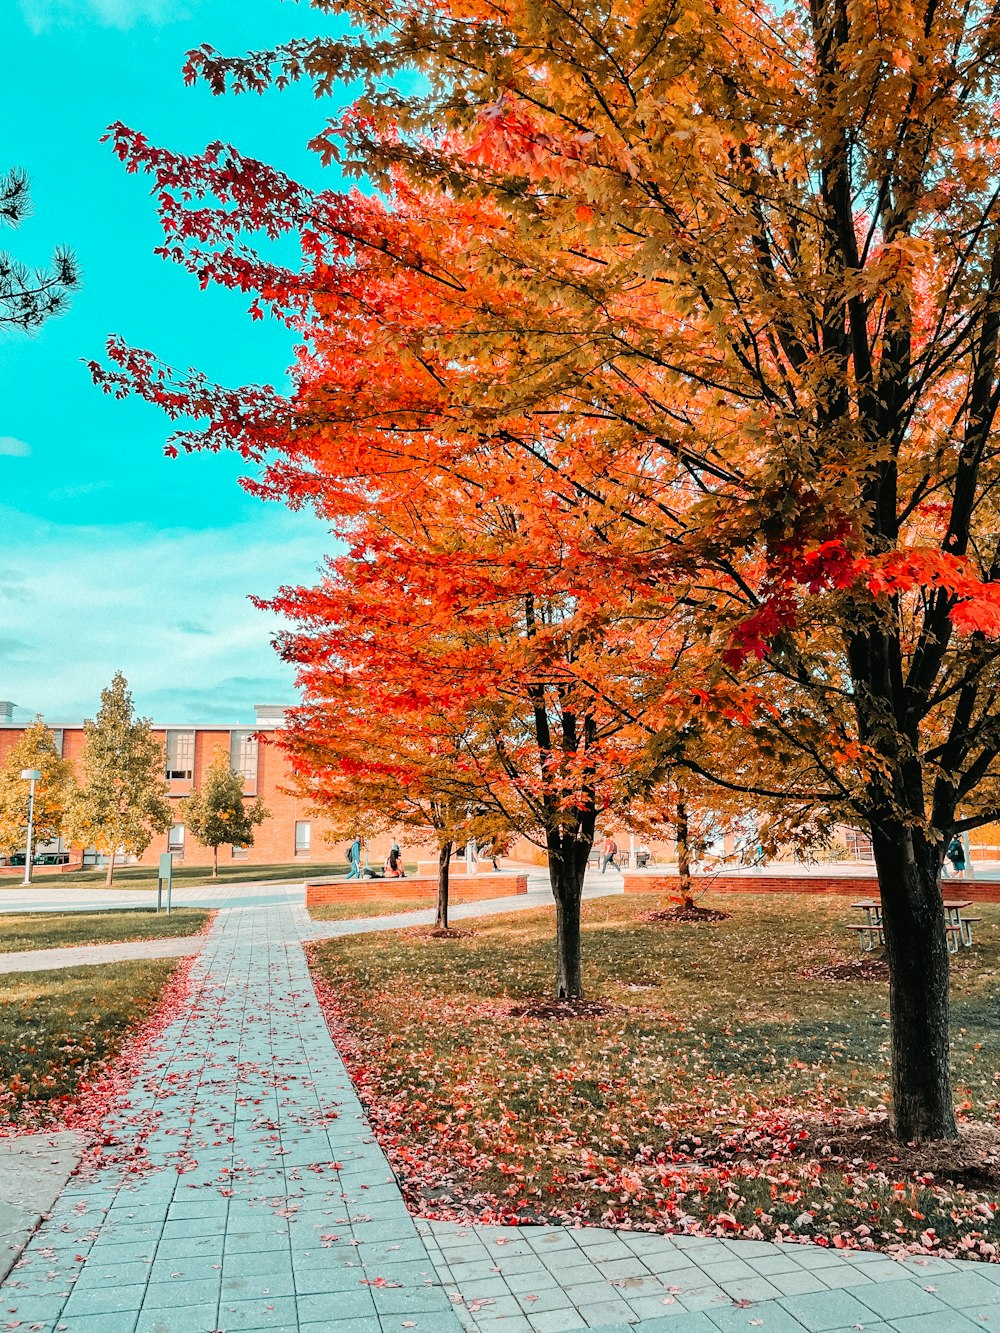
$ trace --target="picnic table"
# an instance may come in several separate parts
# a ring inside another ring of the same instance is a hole
[[[949,952],[958,953],[960,946],[971,947],[973,943],[972,926],[983,918],[963,915],[964,910],[973,905],[971,900],[945,900],[943,904],[945,915],[945,925]],[[865,912],[865,924],[852,924],[849,928],[858,932],[862,950],[869,951],[885,944],[881,901],[872,899],[866,899],[852,903],[851,907]]]

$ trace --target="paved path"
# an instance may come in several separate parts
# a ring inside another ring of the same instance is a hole
[[[28,1134],[0,1140],[0,1282],[5,1278],[37,1226],[53,1205],[79,1163],[84,1145],[83,1136],[74,1130],[48,1133]]]
[[[198,953],[206,942],[204,934],[153,940],[62,947],[53,949],[16,951],[0,955],[0,974],[37,971],[146,958],[189,956]],[[302,889],[299,885],[297,891],[290,890],[277,901],[290,909],[295,937],[307,940],[331,938],[432,924],[436,909],[430,908],[372,918],[350,918],[339,921],[313,922],[302,905]],[[455,921],[494,914],[553,907],[552,892],[546,887],[532,887],[528,893],[456,905],[450,909],[450,918]],[[235,906],[270,906],[274,900],[266,885],[263,891],[245,902],[206,902],[204,906],[231,909]],[[584,890],[587,899],[622,893],[620,878],[616,883],[609,875],[606,881],[600,881]]]
[[[311,1333],[374,1333],[403,1327],[438,1333],[460,1328],[335,1050],[312,989],[294,922],[287,907],[222,912],[195,967],[192,1004],[158,1039],[126,1112],[108,1127],[106,1151],[126,1161],[88,1169],[72,1180],[0,1293],[8,1321],[49,1333],[178,1333],[272,1329]]]
[[[81,910],[119,910],[130,907],[155,905],[156,889],[75,887],[56,885],[47,885],[7,888],[0,885],[0,913]],[[172,893],[172,906],[224,907],[255,906],[302,900],[303,881],[254,881],[186,886],[175,884]]]
[[[0,913],[80,910],[95,911],[154,905],[155,890],[123,887],[104,889],[91,886],[73,887],[58,885],[4,886],[0,882]],[[220,908],[247,906],[276,905],[302,902],[304,881],[261,881],[222,882],[197,886],[174,885],[172,900],[173,906]],[[604,876],[592,868],[588,871],[585,896],[621,892],[623,885],[622,874],[610,871]],[[518,871],[528,874],[529,898],[551,904],[552,900],[547,871],[538,867],[517,866]],[[457,915],[476,904],[452,906],[452,914]],[[524,906],[523,895],[519,895],[519,906]]]
[[[103,1136],[104,1164],[89,1163],[72,1179],[0,1292],[0,1325],[40,1333],[241,1333],[266,1329],[294,1333],[381,1333],[404,1328],[436,1333],[562,1333],[589,1328],[609,1333],[737,1333],[756,1328],[765,1333],[958,1333],[1000,1328],[1000,1267],[927,1258],[898,1263],[883,1256],[815,1247],[583,1229],[466,1227],[412,1220],[331,1040],[308,978],[300,937],[314,932],[299,901],[222,911],[194,966],[191,1002],[149,1050],[144,1072]],[[497,909],[497,904],[469,904],[470,914]]]
[[[205,943],[205,935],[196,935],[146,940],[139,940],[116,943],[79,945],[47,949],[14,951],[0,954],[0,974],[39,971],[109,963],[134,959],[190,956],[199,952]]]
[[[482,1333],[572,1333],[583,1328],[608,1333],[790,1333],[961,1333],[1000,1329],[1000,1266],[925,1257],[898,1262],[882,1254],[832,1250],[814,1245],[721,1240],[588,1228],[522,1227],[462,1227],[452,1223],[420,1223],[428,1249],[449,1294],[462,1297],[456,1308],[466,1329]]]
[[[435,908],[429,908],[375,918],[349,918],[338,921],[312,921],[304,910],[300,919],[303,939],[333,938],[388,929],[397,929],[434,924]],[[554,899],[547,881],[541,876],[532,876],[527,893],[451,905],[449,909],[449,922],[454,922],[482,916],[544,908],[554,909]],[[584,886],[583,898],[590,899],[623,894],[622,879],[609,873],[606,877],[595,877]]]

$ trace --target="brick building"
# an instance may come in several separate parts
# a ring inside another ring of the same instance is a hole
[[[224,846],[219,849],[220,868],[231,861],[259,865],[316,861],[340,861],[344,857],[339,843],[331,847],[322,837],[323,827],[308,811],[303,801],[285,789],[290,785],[287,761],[274,740],[284,721],[281,707],[257,705],[253,725],[153,725],[153,733],[164,749],[168,793],[178,812],[169,832],[155,837],[138,864],[156,865],[161,852],[172,850],[176,862],[196,866],[211,866],[212,851],[196,842],[184,829],[182,800],[201,782],[206,769],[219,749],[228,754],[232,768],[244,777],[244,792],[249,798],[260,797],[269,811],[269,818],[255,830],[253,845],[245,848]],[[57,747],[80,777],[84,735],[83,725],[50,723]],[[25,727],[12,719],[12,705],[0,701],[0,765],[4,764],[10,749]],[[83,852],[84,863],[97,863],[93,852]],[[383,853],[380,845],[371,849],[372,858]],[[80,848],[70,859],[79,865]],[[64,850],[54,843],[48,850]]]

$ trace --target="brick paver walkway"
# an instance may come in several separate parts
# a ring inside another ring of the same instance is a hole
[[[0,1324],[68,1333],[206,1333],[210,1330],[295,1330],[302,1333],[376,1333],[401,1327],[443,1333],[460,1328],[333,1045],[314,995],[290,910],[274,907],[222,912],[195,967],[192,1003],[155,1044],[128,1111],[108,1130],[109,1152],[143,1150],[127,1162],[92,1169],[72,1180],[0,1293]]]
[[[481,1333],[571,1333],[584,1328],[606,1333],[830,1333],[958,1333],[1000,1329],[1000,1266],[923,1257],[898,1262],[883,1254],[833,1250],[810,1244],[783,1245],[597,1229],[462,1227],[452,1223],[420,1222],[431,1255],[448,1292],[463,1297],[457,1310],[466,1328]]]
[[[108,1160],[74,1177],[0,1292],[0,1326],[43,1333],[226,1333],[380,1333],[403,1328],[438,1333],[561,1333],[590,1328],[605,1333],[854,1333],[959,1333],[1000,1328],[1000,1266],[922,1258],[898,1263],[884,1256],[814,1247],[584,1229],[464,1227],[412,1220],[374,1138],[314,998],[299,938],[317,933],[298,902],[283,904],[223,910],[194,967],[192,1001],[150,1049],[143,1076],[103,1137]],[[497,905],[470,904],[479,913]]]

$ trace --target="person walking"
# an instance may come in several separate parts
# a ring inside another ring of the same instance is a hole
[[[615,859],[618,849],[615,841],[610,834],[603,841],[601,849],[601,872],[603,875],[609,864],[613,866],[616,870],[619,868]]]
[[[964,875],[966,864],[964,847],[960,838],[956,834],[951,840],[947,848],[946,855],[947,860],[951,862],[955,876]]]
[[[482,856],[490,860],[494,872],[500,872],[499,858],[507,854],[508,848],[504,839],[498,835],[494,835],[482,850]]]
[[[349,870],[346,878],[349,879],[356,877],[361,879],[361,845],[359,837],[355,837],[348,851],[348,856]]]

